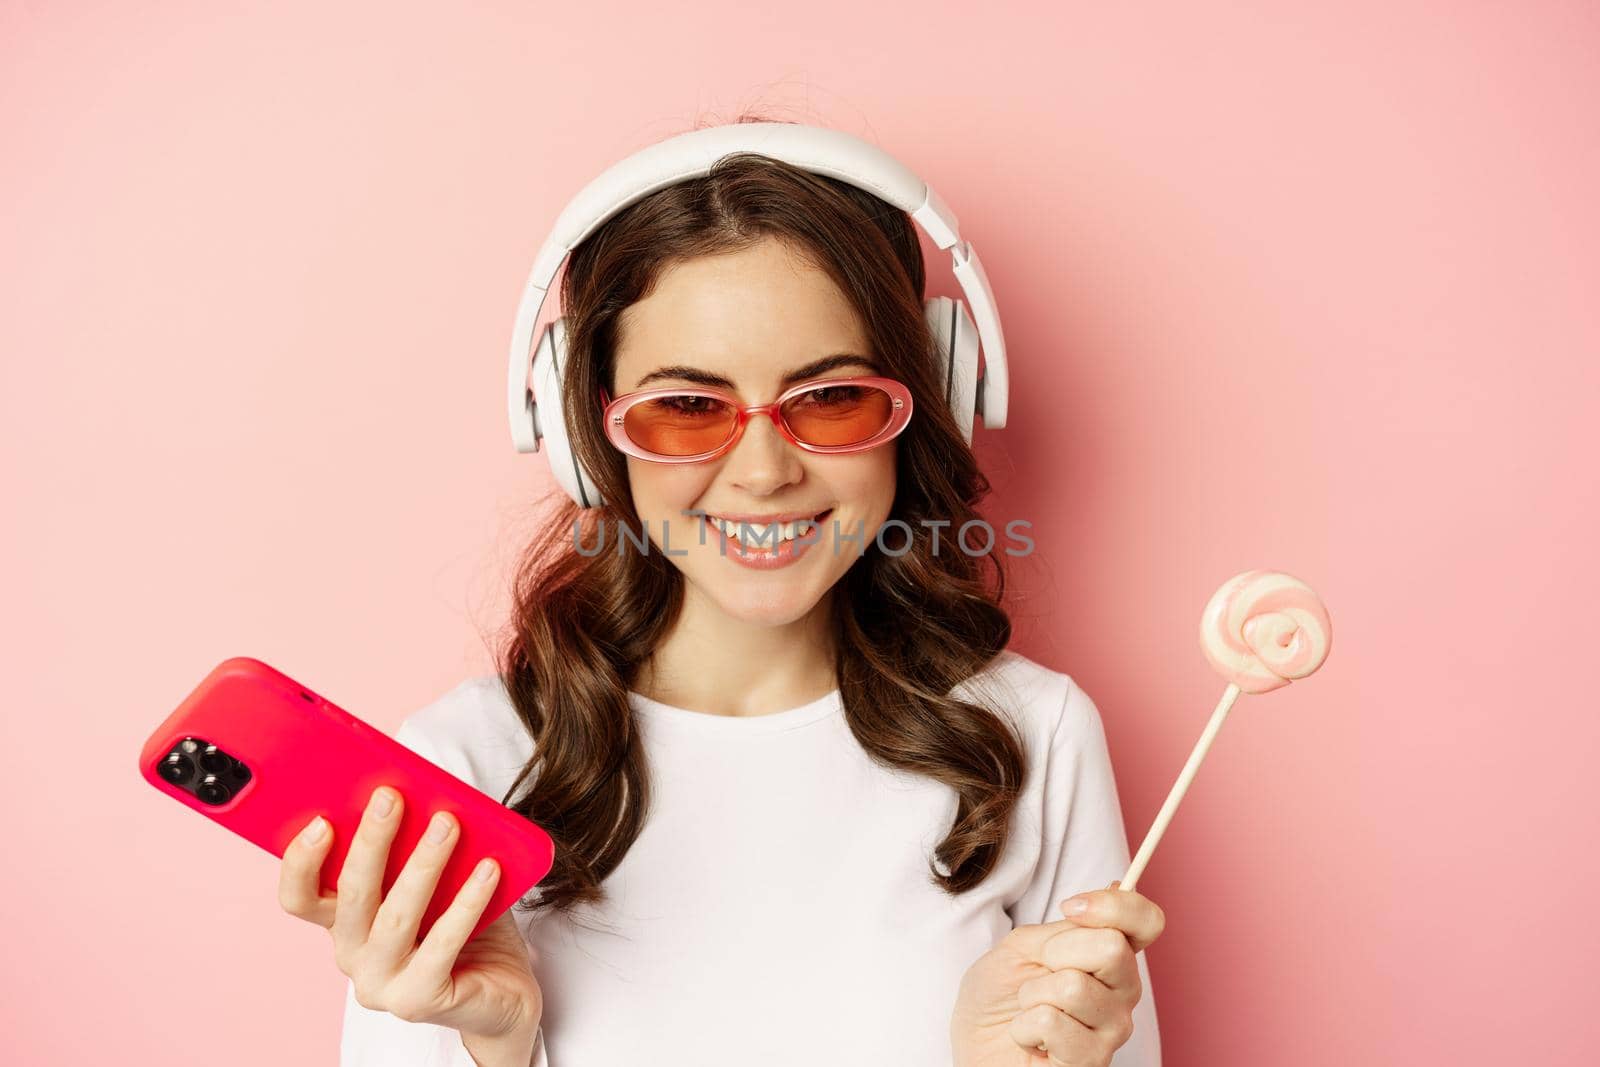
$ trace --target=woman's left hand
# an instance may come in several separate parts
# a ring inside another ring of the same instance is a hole
[[[1161,907],[1137,892],[1118,890],[1115,880],[1108,889],[1077,894],[1068,901],[1086,901],[1087,909],[1056,922],[1016,927],[964,974],[950,1025],[955,1067],[1108,1067],[1113,1055],[1133,1034],[1132,1011],[1143,991],[1134,955],[1160,937],[1166,921]]]

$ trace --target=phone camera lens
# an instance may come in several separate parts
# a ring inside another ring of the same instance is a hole
[[[201,767],[206,771],[220,774],[227,771],[233,761],[231,757],[219,749],[213,743],[206,747],[199,760]]]
[[[196,790],[197,797],[204,802],[213,805],[220,805],[226,803],[232,796],[232,791],[213,774],[208,774]]]
[[[176,752],[171,752],[160,765],[159,772],[162,778],[174,784],[179,784],[188,780],[194,773],[194,764],[183,754]]]

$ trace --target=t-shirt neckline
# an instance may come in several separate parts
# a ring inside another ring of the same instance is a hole
[[[632,690],[627,693],[630,706],[652,722],[728,736],[748,736],[775,733],[806,726],[842,712],[842,698],[838,687],[808,703],[792,708],[757,716],[730,716],[711,714],[666,704]]]

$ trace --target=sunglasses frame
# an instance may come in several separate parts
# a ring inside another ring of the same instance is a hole
[[[734,447],[741,438],[750,419],[757,414],[766,414],[783,437],[797,448],[816,454],[844,454],[865,451],[893,439],[908,425],[914,407],[909,389],[897,380],[875,375],[814,379],[794,385],[768,404],[743,405],[737,396],[726,390],[702,387],[666,387],[642,390],[611,398],[602,386],[601,393],[602,419],[607,438],[619,450],[638,459],[661,463],[703,462],[720,457]],[[626,435],[625,414],[634,405],[648,400],[671,395],[706,397],[723,401],[736,410],[737,420],[727,440],[713,450],[688,456],[663,456],[644,449]],[[856,444],[827,446],[809,444],[796,437],[782,417],[781,406],[796,396],[820,387],[847,385],[873,386],[883,389],[891,398],[891,415],[883,430]]]

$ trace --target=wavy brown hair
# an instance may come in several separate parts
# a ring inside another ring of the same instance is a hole
[[[916,415],[897,439],[897,488],[889,516],[911,527],[909,550],[895,556],[907,536],[902,528],[885,536],[886,553],[871,542],[836,585],[832,603],[836,677],[849,727],[864,750],[881,765],[931,777],[948,785],[959,797],[952,827],[935,849],[929,877],[953,895],[981,883],[999,858],[1025,771],[1024,748],[995,709],[951,697],[950,689],[986,666],[1009,642],[1012,623],[1001,605],[1006,575],[997,549],[974,555],[946,547],[990,489],[946,402],[923,309],[924,262],[915,225],[907,213],[855,186],[751,152],[723,156],[706,175],[663,188],[622,209],[570,252],[559,294],[566,324],[565,423],[575,453],[607,501],[602,507],[559,506],[528,547],[516,573],[512,616],[496,650],[498,672],[535,751],[502,801],[548,832],[555,845],[554,866],[522,908],[563,910],[603,901],[602,885],[640,834],[650,807],[650,770],[627,696],[639,668],[668,633],[682,604],[684,577],[658,550],[579,553],[574,546],[603,543],[604,529],[640,528],[628,486],[625,458],[605,438],[599,415],[600,388],[611,389],[618,315],[650,292],[665,267],[679,261],[740,250],[763,238],[779,238],[829,275],[858,312],[882,371],[910,388]],[[925,521],[948,521],[941,551],[934,553]]]

